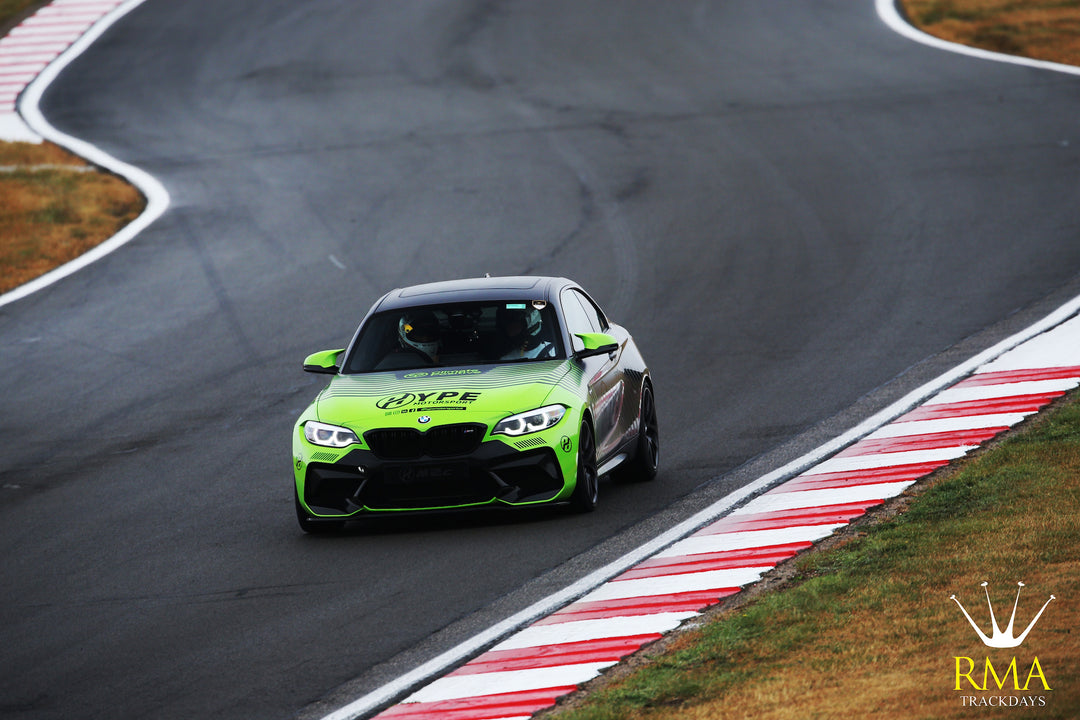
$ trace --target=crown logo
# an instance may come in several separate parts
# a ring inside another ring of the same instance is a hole
[[[1018,582],[1018,589],[1011,616],[1007,627],[1002,631],[998,625],[987,589],[988,583],[983,581],[982,586],[986,595],[991,617],[993,634],[989,637],[979,628],[955,595],[949,596],[960,608],[966,618],[986,646],[994,648],[1012,648],[1020,646],[1041,616],[1043,612],[1052,600],[1057,598],[1052,594],[1027,627],[1018,637],[1014,636],[1014,626],[1020,591],[1026,585],[1022,582]]]

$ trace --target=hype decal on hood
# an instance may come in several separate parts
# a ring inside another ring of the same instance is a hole
[[[387,415],[403,413],[437,410],[465,410],[471,404],[480,399],[481,393],[477,391],[442,390],[425,392],[407,392],[385,396],[377,400],[375,404],[377,408],[387,411]]]

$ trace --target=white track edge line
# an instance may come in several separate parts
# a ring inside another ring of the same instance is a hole
[[[110,238],[82,255],[47,273],[0,296],[0,308],[13,303],[57,282],[109,254],[129,242],[165,212],[170,202],[169,193],[158,180],[144,171],[114,158],[92,144],[57,130],[42,115],[39,105],[43,93],[62,71],[118,20],[146,0],[129,0],[105,15],[43,70],[24,90],[19,101],[18,112],[29,127],[40,136],[131,182],[147,198],[147,205],[142,214]]]

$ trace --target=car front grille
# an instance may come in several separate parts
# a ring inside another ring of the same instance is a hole
[[[433,435],[404,428],[399,430],[370,431],[386,442],[381,450],[408,453],[408,457],[390,460],[377,458],[372,450],[356,449],[332,464],[313,462],[307,465],[303,499],[317,513],[327,515],[351,515],[364,508],[371,510],[421,510],[493,503],[497,500],[510,504],[541,502],[553,499],[564,486],[558,455],[549,447],[522,452],[509,448],[499,440],[482,443],[474,451],[453,457],[415,456],[419,452],[445,452],[472,444],[471,434],[445,430]],[[478,425],[476,435],[483,435],[483,425]]]
[[[385,460],[411,460],[426,456],[436,458],[464,455],[474,452],[483,440],[486,429],[484,425],[476,423],[466,423],[435,427],[425,433],[409,428],[396,428],[372,430],[364,433],[364,439],[376,457]]]

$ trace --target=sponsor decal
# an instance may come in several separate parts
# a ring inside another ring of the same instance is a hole
[[[437,377],[459,376],[478,375],[484,372],[476,368],[467,368],[465,369],[453,369],[425,371],[411,371],[400,375],[404,379],[415,379]]]
[[[470,404],[480,399],[481,393],[476,391],[464,391],[446,390],[444,391],[418,392],[407,392],[386,396],[379,399],[375,403],[378,408],[387,411],[386,415],[400,414],[412,412],[426,412],[434,410],[466,410]]]
[[[376,406],[383,410],[398,409],[414,405],[452,403],[471,403],[480,398],[480,393],[474,391],[464,392],[448,390],[449,391],[419,392],[407,392],[383,397],[376,401]]]
[[[567,453],[571,452],[573,445],[572,441],[570,437],[564,435],[561,439],[560,444],[563,451]]]
[[[1047,674],[1036,654],[1016,653],[1009,659],[980,652],[981,657],[954,656],[954,690],[958,692],[963,707],[993,707],[997,708],[1046,707],[1048,698],[1044,693],[1052,690]],[[991,623],[990,634],[984,632],[954,593],[951,597],[984,646],[997,650],[1019,648],[1026,640],[1047,607],[1056,597],[1052,594],[1020,634],[1015,634],[1015,625],[1021,590],[1026,586],[1020,581],[1007,626],[1003,630],[999,625],[990,598],[987,582],[983,582]]]
[[[415,393],[404,393],[399,395],[388,396],[380,399],[376,402],[376,406],[381,409],[393,409],[409,405],[415,401],[416,397]]]
[[[387,411],[384,415],[391,415],[415,413],[424,413],[434,411],[464,411],[469,409],[468,407],[458,406],[422,406],[424,407],[406,408],[401,410],[391,411]]]

